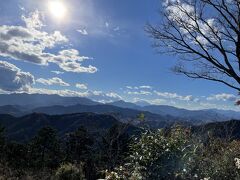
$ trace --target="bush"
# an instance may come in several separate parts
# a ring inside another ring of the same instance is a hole
[[[59,180],[84,180],[85,178],[84,179],[84,174],[82,169],[82,165],[77,166],[69,163],[70,164],[63,164],[57,169],[56,174],[56,179]]]
[[[214,137],[209,137],[205,139],[201,136],[191,133],[190,129],[176,126],[168,130],[147,131],[141,135],[141,137],[136,139],[130,146],[131,152],[124,165],[119,168],[115,168],[114,172],[105,171],[106,179],[130,179],[132,180],[155,179],[217,179],[215,180],[224,179],[232,180],[240,179],[240,142],[236,140],[232,141],[228,139],[221,139]]]

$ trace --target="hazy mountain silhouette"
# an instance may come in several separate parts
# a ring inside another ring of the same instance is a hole
[[[112,115],[120,120],[124,122],[133,121],[133,120],[138,121],[138,117],[142,112],[145,116],[144,120],[147,121],[163,121],[166,123],[171,123],[179,120],[175,117],[169,116],[163,116],[156,114],[150,112],[133,109],[127,108],[123,108],[111,105],[102,105],[104,104],[96,105],[92,105],[90,106],[86,105],[82,105],[78,104],[80,105],[66,106],[56,106],[40,107],[32,110],[31,112],[43,113],[53,115],[58,115],[76,113],[89,112],[101,114],[108,114]]]
[[[135,109],[143,111],[147,111],[152,113],[162,115],[160,116],[165,116],[169,115],[175,117],[177,117],[183,120],[188,121],[194,122],[194,121],[198,122],[201,121],[205,122],[218,121],[224,121],[234,119],[240,119],[240,112],[228,110],[209,109],[199,110],[189,110],[181,108],[173,107],[174,106],[161,105],[157,105],[139,106],[133,103],[126,102],[122,101],[117,101],[110,104],[121,107],[126,107]]]
[[[214,109],[198,110],[190,110],[178,108],[172,106],[160,105],[154,105],[140,106],[134,103],[127,102],[123,101],[118,101],[107,104],[102,104],[93,101],[87,98],[77,97],[64,97],[57,95],[29,94],[24,93],[20,94],[0,94],[0,114],[8,114],[16,116],[20,116],[28,114],[34,112],[45,113],[50,115],[65,114],[88,112],[103,114],[110,114],[116,117],[124,120],[135,119],[139,114],[143,112],[147,121],[152,121],[156,122],[163,121],[170,122],[170,123],[178,121],[187,121],[195,124],[200,123],[212,122],[217,121],[224,121],[232,119],[240,119],[240,112],[232,111],[227,111]],[[145,102],[141,103],[142,105],[146,104]]]
[[[35,107],[45,106],[60,105],[72,105],[76,104],[93,105],[100,104],[97,102],[95,102],[87,98],[81,97],[64,97],[57,95],[37,94],[17,93],[19,94],[0,94],[0,106],[11,105],[16,105],[30,107],[30,108]]]
[[[49,126],[57,130],[58,133],[61,137],[67,133],[74,131],[81,126],[85,127],[90,133],[95,134],[100,134],[102,133],[116,124],[122,124],[112,116],[108,115],[103,115],[91,113],[83,113],[63,115],[49,115],[38,113],[34,113],[21,117],[14,117],[10,115],[0,115],[0,124],[7,129],[6,130],[7,137],[11,140],[21,141],[22,142],[27,141],[33,137],[40,129],[44,127]],[[133,126],[129,126],[129,131],[138,130]]]

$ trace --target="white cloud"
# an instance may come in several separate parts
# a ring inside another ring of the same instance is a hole
[[[79,83],[77,83],[76,86],[77,88],[82,89],[87,89],[87,85]]]
[[[126,86],[127,89],[133,89],[133,87],[131,86]]]
[[[134,98],[133,101],[133,103],[141,102],[145,103],[143,102],[147,102],[144,104],[148,104],[147,103],[149,104],[156,105],[162,105],[166,103],[166,100],[164,99],[158,99],[160,98],[154,99],[148,99]]]
[[[175,99],[185,101],[197,101],[200,99],[196,98],[195,98],[191,95],[183,96],[176,94],[178,93],[174,93],[164,92],[155,91],[153,92],[159,96],[170,99]]]
[[[107,92],[106,96],[116,99],[120,100],[121,98],[122,100],[122,97],[116,93],[112,92],[108,93]]]
[[[82,62],[86,60],[91,58],[85,56],[81,56],[78,50],[74,49],[66,49],[62,50],[55,54],[46,51],[50,49],[57,48],[57,45],[67,43],[69,40],[63,35],[59,31],[55,31],[50,34],[40,29],[43,27],[41,12],[36,11],[27,16],[27,17],[23,16],[22,19],[25,22],[25,26],[10,26],[4,25],[0,26],[0,56],[37,64],[42,65],[47,65],[50,63],[54,63],[58,65],[62,69],[69,72],[83,73],[81,72],[90,73],[95,73],[97,70],[97,68],[90,65],[88,66],[82,66]]]
[[[213,95],[209,97],[207,97],[207,100],[210,101],[214,100],[221,101],[236,101],[237,99],[237,97],[236,96],[232,94],[222,93],[223,94],[219,94]]]
[[[31,88],[29,91],[30,94],[45,94],[54,95],[54,94],[66,97],[87,97],[89,96],[89,92],[85,91],[87,92],[83,92],[73,91],[68,89],[56,90],[52,89],[38,88]]]
[[[56,75],[64,74],[64,72],[60,71],[50,71],[53,73],[58,74]]]
[[[25,8],[24,7],[19,5],[19,9],[22,11],[25,11]]]
[[[57,77],[55,77],[48,79],[40,78],[36,80],[36,82],[46,85],[56,85],[65,86],[69,86],[71,85],[65,82],[61,79]]]
[[[86,97],[99,102],[111,102],[119,100],[123,99],[122,98],[121,96],[114,92],[105,93],[101,91],[87,91],[83,92],[75,91],[67,89],[58,90],[41,88],[30,88],[29,93],[34,94],[36,93],[41,94],[51,94],[51,95],[55,94],[66,97]]]
[[[114,28],[113,31],[119,31],[120,29],[120,27],[118,26]]]
[[[60,51],[58,55],[52,55],[48,56],[50,62],[53,62],[59,65],[59,67],[68,72],[85,73],[95,73],[97,70],[97,68],[90,65],[88,67],[84,67],[78,62],[83,62],[81,61],[92,59],[92,58],[84,56],[79,56],[79,52],[77,50],[73,49],[67,49],[69,50],[64,50]]]
[[[43,14],[41,13],[37,10],[34,12],[30,13],[30,16],[28,17],[22,16],[22,20],[26,23],[26,27],[30,29],[41,29],[39,28],[43,27],[43,22],[40,20],[43,18]]]
[[[140,90],[142,91],[128,91],[127,94],[132,95],[152,95],[152,93],[148,91],[144,91]]]
[[[126,86],[127,89],[134,89],[138,90],[139,89],[136,85],[135,87],[133,86]]]
[[[111,102],[121,100],[122,98],[121,96],[114,92],[105,93],[101,91],[89,91],[89,95],[88,97],[96,101],[101,102]]]
[[[88,35],[88,33],[86,29],[79,29],[76,31],[83,35]]]
[[[105,22],[105,27],[108,28],[109,28],[109,23],[107,22]]]
[[[160,98],[151,100],[148,101],[150,104],[161,105],[167,102],[166,101],[165,99],[158,99]]]
[[[33,83],[34,85],[34,77],[28,72],[24,72],[20,69],[14,65],[9,63],[5,61],[0,61],[0,89],[6,91],[26,91],[30,88]]]
[[[142,89],[152,89],[152,86],[147,85],[143,85],[141,86],[126,86],[127,89],[137,89],[135,90]]]
[[[217,104],[206,102],[202,102],[198,105],[200,105],[200,109],[214,109],[212,108],[217,109],[228,110],[232,110],[239,111],[239,108],[238,107],[234,107],[229,105],[223,104]]]
[[[147,85],[142,85],[144,86],[139,86],[140,89],[152,89],[152,87]]]
[[[216,19],[210,18],[203,21],[198,18],[199,16],[196,12],[195,7],[191,5],[191,1],[171,0],[166,0],[164,4],[163,4],[166,9],[167,15],[168,13],[168,18],[178,25],[179,26],[179,30],[193,43],[198,44],[197,40],[203,44],[203,45],[207,45],[210,41],[217,41],[216,35],[214,35],[219,33],[215,20]],[[194,32],[196,35],[196,39],[190,36],[189,35],[190,32]],[[199,30],[201,33],[197,32]]]

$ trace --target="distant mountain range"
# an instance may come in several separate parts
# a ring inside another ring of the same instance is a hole
[[[11,105],[15,105],[29,107],[29,108],[45,106],[62,105],[66,106],[78,104],[87,105],[95,105],[100,103],[91,100],[87,98],[81,97],[64,97],[57,95],[37,94],[17,93],[19,94],[0,94],[0,106]]]
[[[204,130],[204,134],[208,135],[207,130],[212,130],[218,136],[224,131],[224,127],[231,130],[232,124],[237,125],[234,131],[235,136],[240,138],[240,133],[237,132],[240,128],[240,121],[229,121],[227,120],[235,119],[240,120],[240,112],[214,109],[198,110],[191,111],[193,110],[182,109],[170,106],[158,105],[150,105],[145,102],[132,103],[123,101],[119,101],[106,104],[99,103],[86,98],[76,97],[63,97],[56,95],[26,94],[12,94],[6,95],[0,94],[0,124],[6,128],[8,138],[22,142],[28,140],[34,136],[39,129],[46,126],[50,126],[56,129],[60,136],[77,129],[78,127],[83,126],[94,134],[100,134],[116,124],[122,124],[127,122],[131,123],[130,129],[138,129],[139,126],[145,126],[153,128],[159,128],[168,127],[175,123],[179,123],[184,125],[191,126],[196,133],[200,133]],[[143,119],[138,117],[141,114],[145,115]],[[218,131],[214,129],[221,129]]]
[[[152,126],[152,127],[159,128],[165,127],[176,122],[180,122],[182,120],[177,119],[176,117],[168,116],[163,116],[145,111],[143,111],[132,109],[118,107],[116,106],[100,104],[101,105],[81,105],[77,104],[79,105],[65,106],[50,106],[44,107],[34,108],[30,110],[20,106],[13,106],[9,105],[5,106],[0,106],[0,113],[4,114],[8,114],[16,117],[20,117],[28,114],[37,113],[39,114],[58,115],[74,114],[79,113],[90,113],[110,115],[120,121],[124,123],[126,123],[130,122],[135,125],[139,124],[144,122],[139,120],[138,116],[142,113],[144,114],[144,121],[148,124]],[[1,114],[0,116],[0,121],[1,119]]]
[[[0,115],[0,124],[6,128],[6,134],[9,139],[21,142],[25,142],[32,138],[42,128],[48,126],[53,128],[57,130],[59,137],[63,136],[67,133],[76,131],[78,127],[84,126],[91,134],[100,135],[113,126],[117,124],[122,125],[120,122],[113,117],[109,115],[103,115],[91,113],[80,113],[76,114],[58,115],[49,115],[37,113],[33,113],[22,117],[17,118],[10,115]],[[132,132],[139,129],[131,125],[129,125],[127,131],[129,133],[134,133]]]
[[[77,97],[64,97],[57,95],[29,94],[24,93],[22,94],[0,94],[0,114],[10,114],[14,116],[22,116],[33,112],[49,114],[50,115],[58,115],[76,113],[90,112],[94,113],[103,114],[110,114],[124,122],[131,120],[135,120],[139,114],[144,113],[146,121],[153,122],[153,124],[160,123],[159,128],[163,124],[177,122],[189,122],[193,124],[198,124],[210,122],[231,120],[232,119],[240,119],[240,112],[232,111],[228,111],[215,109],[197,110],[190,110],[178,108],[172,106],[158,105],[150,105],[145,102],[139,102],[133,103],[122,101],[118,101],[106,104],[102,104],[91,100],[87,98]]]
[[[159,105],[155,105],[139,106],[134,103],[131,103],[123,101],[119,101],[111,103],[108,104],[124,108],[130,108],[139,110],[143,111],[147,111],[152,113],[157,114],[164,116],[169,115],[180,118],[181,119],[187,121],[197,121],[195,122],[203,121],[208,122],[219,121],[223,121],[233,119],[240,119],[240,112],[228,110],[209,109],[199,110],[189,110],[180,108],[172,107],[174,106]]]
[[[10,140],[21,142],[26,142],[33,138],[41,128],[49,126],[55,129],[60,137],[64,137],[65,134],[75,131],[82,126],[86,128],[91,134],[97,138],[101,137],[106,131],[115,125],[125,126],[111,115],[88,113],[69,114],[63,115],[50,115],[39,113],[33,113],[25,116],[20,117],[16,117],[9,115],[0,115],[0,124],[5,127],[6,136]],[[190,126],[193,133],[200,134],[202,138],[207,140],[209,136],[224,138],[240,139],[240,121],[234,120],[229,121],[208,123],[203,125],[194,126]],[[137,134],[142,131],[138,127],[131,125],[127,125],[126,133],[130,135]]]

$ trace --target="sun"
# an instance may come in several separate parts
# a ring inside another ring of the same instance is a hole
[[[53,17],[59,19],[59,20],[64,18],[66,16],[67,10],[65,4],[60,0],[53,0],[49,2],[48,7]]]

